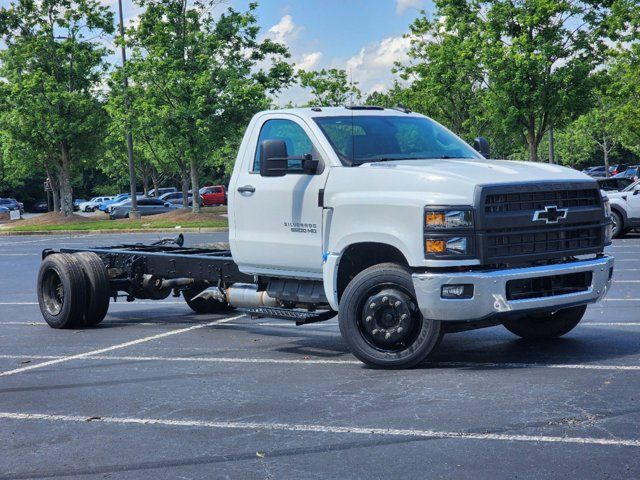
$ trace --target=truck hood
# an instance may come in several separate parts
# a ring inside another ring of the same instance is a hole
[[[450,181],[473,185],[522,182],[565,180],[574,180],[581,181],[593,179],[587,175],[575,170],[557,165],[543,163],[519,161],[462,159],[426,159],[422,160],[404,160],[364,164],[360,168],[387,168],[405,172],[411,175],[427,175],[430,181]]]
[[[575,170],[560,166],[541,163],[498,160],[452,159],[418,159],[367,163],[357,167],[340,167],[332,169],[327,181],[325,192],[326,206],[335,206],[341,203],[354,204],[365,202],[372,204],[384,202],[389,205],[412,205],[417,208],[422,208],[426,205],[471,205],[475,200],[476,186],[483,185],[542,182],[577,181],[596,182],[591,177]]]

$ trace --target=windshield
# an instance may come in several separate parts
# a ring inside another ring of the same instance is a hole
[[[640,180],[639,180],[626,187],[623,191],[623,192],[627,192],[631,191],[640,190]]]
[[[350,165],[359,165],[367,162],[414,159],[438,159],[467,158],[480,159],[480,155],[462,140],[434,121],[421,117],[381,116],[369,115],[365,116],[352,116],[318,117],[314,119],[321,129],[342,161]]]

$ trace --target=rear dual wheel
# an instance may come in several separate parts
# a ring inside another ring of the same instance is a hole
[[[442,338],[442,329],[439,321],[425,319],[420,312],[417,303],[411,275],[407,269],[397,264],[387,263],[373,266],[363,271],[353,278],[346,288],[340,301],[339,322],[341,334],[355,356],[368,365],[381,368],[410,368],[422,362],[437,346]]]
[[[75,328],[98,325],[106,315],[109,303],[110,291],[109,282],[105,266],[96,254],[87,252],[73,254],[53,254],[46,257],[43,261],[39,270],[37,291],[40,310],[46,322],[53,328],[62,329]]]

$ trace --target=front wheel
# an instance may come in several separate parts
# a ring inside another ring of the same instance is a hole
[[[509,331],[525,339],[549,339],[559,337],[569,332],[579,324],[586,310],[586,305],[563,309],[553,312],[542,314],[532,314],[522,318],[507,321],[504,325]]]
[[[624,235],[625,231],[623,219],[621,215],[615,211],[611,211],[611,220],[613,224],[612,234],[612,238],[618,238]]]
[[[355,356],[367,365],[383,368],[410,368],[422,362],[435,348],[441,339],[441,325],[439,321],[425,319],[419,311],[410,272],[405,267],[391,263],[373,265],[354,277],[346,288],[340,302],[339,315],[339,323],[341,334]]]

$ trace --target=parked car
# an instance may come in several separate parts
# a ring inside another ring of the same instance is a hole
[[[582,171],[585,173],[593,177],[606,177],[606,170],[604,166],[593,166],[595,167],[590,167]]]
[[[22,214],[23,208],[23,206],[21,209],[21,204],[14,199],[12,198],[0,198],[0,206],[4,207],[11,211],[20,211]]]
[[[0,221],[10,220],[10,209],[4,206],[0,206]]]
[[[628,178],[635,182],[636,181],[640,178],[640,166],[636,165],[632,166],[630,166],[623,172],[618,174],[613,178]]]
[[[151,197],[159,197],[167,193],[177,192],[178,190],[177,188],[173,187],[165,187],[161,188],[158,188],[158,192],[154,189],[149,190],[148,192],[148,196]]]
[[[621,191],[627,187],[634,182],[630,179],[625,177],[615,178],[617,177],[611,177],[607,178],[598,178],[597,181],[601,189],[608,192]]]
[[[131,197],[129,196],[132,196],[128,193],[122,193],[118,195],[109,200],[102,202],[98,207],[99,210],[105,212],[109,213],[109,207],[114,204],[118,203]]]
[[[87,202],[89,200],[83,199],[75,199],[73,203],[73,210],[76,211],[80,209],[80,204]]]
[[[16,202],[18,204],[19,208],[21,214],[24,214],[25,210],[24,205],[22,202],[18,201],[15,199],[10,198],[10,200],[12,200]]]
[[[617,164],[619,165],[614,165],[609,167],[609,175],[614,176],[625,171],[629,166],[628,164]]]
[[[199,192],[202,199],[202,205],[206,206],[223,205],[227,205],[227,194],[225,186],[221,185],[214,186],[210,186],[201,188]]]
[[[611,208],[611,218],[613,222],[613,229],[612,236],[615,238],[623,235],[635,228],[640,228],[640,181],[637,181],[620,192],[607,193],[609,199]]]
[[[141,215],[144,216],[165,213],[179,208],[179,207],[168,202],[165,202],[159,199],[142,197],[138,199],[138,209]],[[109,215],[111,219],[115,219],[128,218],[131,210],[131,199],[113,205]]]
[[[174,205],[178,205],[182,206],[183,202],[183,192],[170,192],[164,194],[159,197],[159,199],[165,202],[168,202]],[[193,201],[192,191],[188,191],[188,205],[191,206]]]
[[[113,198],[113,196],[103,196],[99,197],[95,197],[88,201],[84,202],[79,205],[79,210],[85,212],[92,212],[96,210],[100,204]]]
[[[35,213],[45,213],[49,211],[48,201],[41,200],[33,204],[31,211]]]

